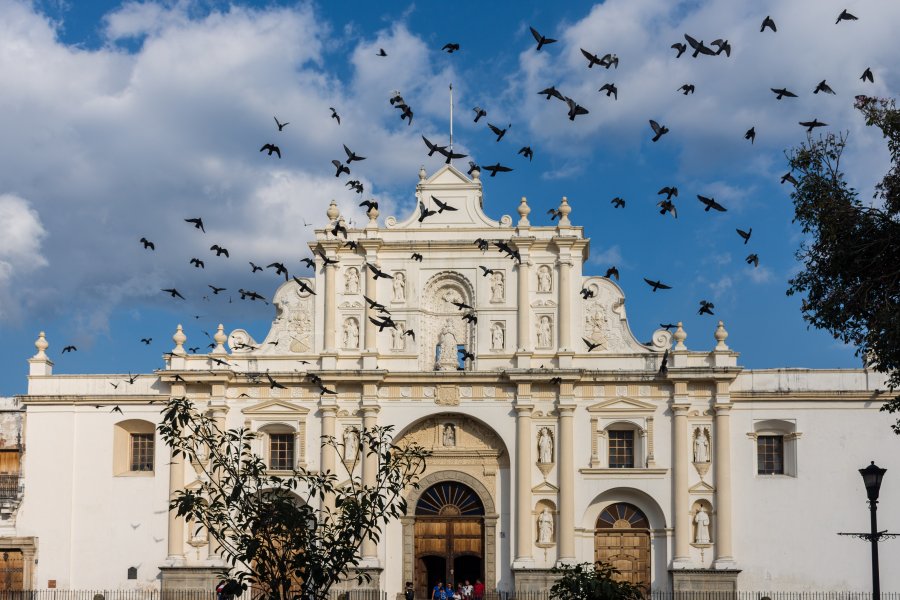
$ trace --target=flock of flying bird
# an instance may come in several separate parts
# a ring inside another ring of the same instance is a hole
[[[727,39],[715,39],[708,45],[685,33],[685,42],[672,43],[676,60],[691,49],[693,59],[702,55],[731,57],[732,47]],[[394,328],[415,340],[415,332],[411,329],[403,329],[392,319],[389,309],[364,295],[368,310],[373,311],[370,321],[382,331],[386,328]],[[538,92],[548,100],[555,99],[565,103],[569,121],[590,112],[574,100],[551,86]],[[675,202],[680,192],[676,186],[663,186],[658,193],[660,214],[679,218]],[[351,175],[351,164],[367,159],[343,144],[344,158],[331,160],[336,176]],[[581,48],[581,52],[587,61],[587,67],[619,68],[619,58],[614,52],[601,55]],[[251,274],[273,268],[276,276],[283,275],[286,282],[292,278],[306,292],[316,294],[304,281],[291,275],[283,262],[274,262],[262,267],[250,261]],[[475,243],[484,253],[492,246],[512,260],[522,262],[519,253],[508,241],[478,239]],[[437,153],[444,157],[447,164],[468,156],[453,151],[452,145],[439,145],[422,136],[429,157]],[[420,201],[418,222],[423,222],[433,215],[458,209],[431,195],[434,209]],[[389,99],[390,105],[399,111],[399,118],[412,126],[414,110],[396,90]],[[347,224],[340,218],[331,224],[330,233],[336,237],[343,236],[345,246],[356,252],[357,243],[348,239]],[[482,170],[490,172],[491,176],[514,169],[499,163],[481,166],[469,160],[469,175]],[[704,211],[726,212],[727,208],[712,197],[696,194],[697,199],[704,205]],[[452,302],[460,311],[462,319],[470,323],[478,323],[474,307],[461,302]],[[257,291],[241,288],[236,291],[242,300],[269,302]],[[651,119],[649,123],[653,133],[652,142],[656,142],[669,132],[669,128]],[[558,41],[540,34],[533,26],[530,31],[537,44],[536,51]],[[267,142],[258,151],[282,158],[282,148],[275,143]],[[795,92],[783,88],[771,88],[776,100],[799,97]],[[655,292],[673,287],[657,279],[644,278],[645,283]],[[486,123],[499,143],[513,124],[502,127]],[[776,22],[767,15],[760,25],[760,32],[778,32]],[[598,90],[618,100],[618,87],[613,83],[606,83]],[[347,179],[346,186],[358,194],[364,194],[364,186],[359,179]],[[328,389],[316,375],[307,374],[311,381],[320,388],[320,394],[336,394],[334,390]],[[228,249],[213,243],[209,249],[217,257],[231,258]],[[714,303],[701,299],[698,314],[713,315]],[[813,94],[836,94],[823,79],[813,90]],[[827,125],[815,119],[799,122],[808,132]],[[371,271],[375,279],[394,277],[369,263],[364,266]],[[202,233],[207,233],[201,217],[183,219]],[[745,245],[751,240],[753,228],[735,230]],[[531,161],[535,153],[530,146],[524,146],[516,153]],[[173,298],[186,300],[177,288],[173,287],[160,290]],[[450,55],[460,50],[459,43],[447,43],[440,49]],[[487,116],[487,110],[476,105],[473,109],[476,123]],[[838,16],[836,22],[858,20],[855,16],[844,9]],[[196,269],[205,269],[205,260],[192,256],[188,262]],[[617,196],[610,201],[614,209],[625,208],[627,201]],[[358,203],[369,211],[378,208],[378,202],[370,199]],[[864,82],[874,83],[874,74],[867,67],[860,78]],[[687,83],[676,90],[686,95],[696,92],[693,84]],[[744,261],[758,268],[759,255],[751,252]],[[139,239],[145,250],[155,251],[155,244],[145,237]],[[605,272],[605,277],[619,279],[619,270],[614,265]],[[754,126],[743,135],[752,144],[757,136]],[[460,350],[462,361],[474,360],[474,355],[464,348]],[[334,107],[330,107],[331,117],[338,126],[342,119]],[[273,388],[285,388],[265,372],[269,386]],[[215,297],[227,288],[206,284]],[[796,180],[789,171],[781,179],[781,183],[789,182],[796,185]],[[318,254],[324,265],[337,263],[335,259]],[[278,133],[289,124],[274,117]],[[302,258],[307,268],[315,268],[314,258]],[[493,274],[494,270],[479,265],[484,277]],[[556,209],[550,209],[551,221],[563,215]],[[585,300],[593,295],[592,290],[582,289],[580,293]],[[599,346],[583,337],[589,352]],[[77,347],[70,345],[63,348],[63,353],[77,351]],[[422,254],[412,253],[411,260],[423,261]],[[149,346],[153,339],[147,336],[139,341]],[[214,362],[227,366],[228,362],[211,356]],[[381,47],[376,56],[387,57],[387,52]],[[660,370],[665,372],[667,360],[665,356]],[[196,354],[201,347],[190,347],[189,351]],[[129,375],[128,383],[134,383],[135,377]],[[674,324],[662,324],[668,330]],[[202,298],[210,301],[209,294]]]

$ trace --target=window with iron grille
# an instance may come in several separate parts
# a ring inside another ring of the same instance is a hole
[[[757,437],[757,454],[758,474],[768,475],[773,474],[784,474],[784,436],[780,435],[761,435]]]
[[[133,433],[131,436],[131,452],[130,471],[154,471],[154,433]]]
[[[293,469],[294,459],[294,435],[291,433],[280,433],[276,434],[269,434],[269,455],[270,459],[269,464],[269,468],[273,470],[287,471]]]
[[[609,444],[609,468],[634,468],[634,431],[628,430],[608,430]]]

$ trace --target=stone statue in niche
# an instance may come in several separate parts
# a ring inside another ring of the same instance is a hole
[[[404,272],[398,272],[394,274],[393,285],[393,301],[398,302],[404,302],[406,299],[406,280]]]
[[[549,509],[545,507],[538,517],[537,525],[538,527],[538,543],[543,544],[551,544],[553,541],[553,516]]]
[[[693,451],[695,463],[707,463],[710,461],[709,448],[709,436],[707,428],[697,428],[695,431]]]
[[[352,349],[358,348],[359,344],[359,326],[357,321],[355,318],[351,317],[346,319],[345,318],[343,330],[343,348]]]
[[[347,269],[345,276],[345,280],[344,293],[354,295],[359,293],[360,287],[360,279],[359,272],[354,266]]]
[[[594,343],[600,344],[599,348],[603,350],[608,349],[608,319],[605,307],[598,302],[594,302],[592,306],[587,309],[585,316],[585,330],[586,338],[590,340]]]
[[[451,320],[448,318],[445,322],[438,339],[438,355],[435,367],[436,370],[446,371],[449,370],[454,371],[458,369],[458,343],[455,335],[453,331]]]
[[[348,427],[344,429],[343,436],[343,441],[344,445],[343,450],[343,459],[346,461],[351,461],[356,459],[359,447],[359,436],[355,427]]]
[[[552,324],[550,316],[543,315],[540,319],[537,325],[537,348],[550,348],[552,344]]]
[[[553,462],[553,441],[551,431],[545,427],[540,430],[538,438],[538,454],[540,463],[548,464]]]
[[[456,438],[455,425],[448,423],[443,426],[442,441],[443,446],[448,447],[452,447],[456,446]]]
[[[698,544],[710,544],[710,539],[709,530],[710,518],[703,505],[700,505],[694,519],[694,523],[696,524],[695,543]]]
[[[552,291],[552,279],[551,270],[549,266],[544,265],[539,268],[537,273],[538,281],[538,287],[537,291],[543,293],[548,293]]]
[[[500,302],[504,301],[504,277],[502,272],[496,271],[491,276],[490,284],[491,294],[490,302]]]
[[[391,329],[392,343],[392,350],[404,350],[406,341],[405,340],[406,336],[404,334],[405,326],[405,322],[397,322],[397,327]]]
[[[503,350],[505,345],[504,342],[504,330],[503,325],[499,322],[495,322],[491,327],[491,346],[492,350]]]

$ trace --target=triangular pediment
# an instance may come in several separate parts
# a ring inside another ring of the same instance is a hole
[[[308,413],[310,409],[282,400],[269,400],[243,409],[242,412],[245,416],[253,417],[268,416],[302,416]]]
[[[626,397],[617,397],[588,406],[587,411],[594,413],[644,413],[656,411],[656,405],[632,398]]]
[[[710,494],[715,492],[715,488],[714,487],[702,480],[688,489],[690,493]]]
[[[559,488],[553,485],[546,481],[545,481],[532,488],[532,493],[547,493],[554,494],[559,492]]]
[[[468,178],[465,174],[460,171],[452,165],[445,165],[425,180],[424,185],[456,185],[461,184],[475,186],[474,180]]]

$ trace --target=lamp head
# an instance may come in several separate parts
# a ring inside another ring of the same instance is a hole
[[[873,460],[868,467],[858,470],[863,477],[869,501],[877,501],[883,477],[887,469],[877,467]]]

